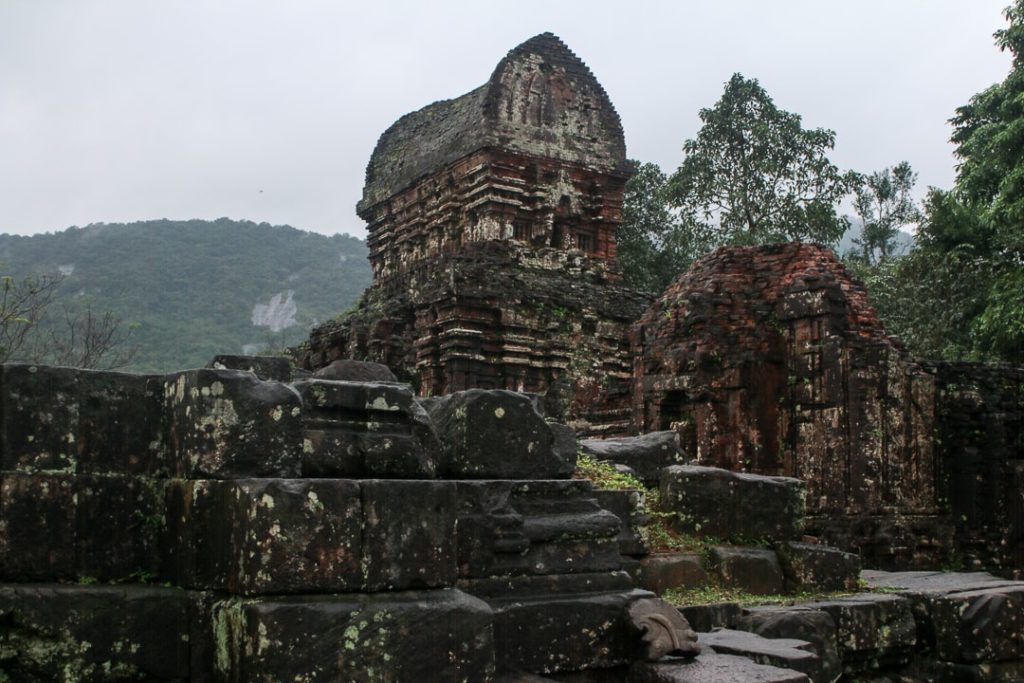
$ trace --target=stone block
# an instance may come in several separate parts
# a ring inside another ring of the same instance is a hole
[[[458,501],[458,565],[460,578],[541,574],[558,574],[618,570],[621,564],[618,541],[621,524],[618,517],[598,505],[589,481],[572,480],[513,481],[457,481]]]
[[[584,454],[601,461],[606,461],[630,467],[647,487],[658,486],[661,470],[668,466],[682,465],[690,460],[681,448],[678,431],[658,431],[639,436],[604,439],[585,439],[580,441],[580,449]]]
[[[636,663],[630,668],[628,683],[809,683],[809,679],[804,673],[756,663],[744,657],[706,652],[692,660],[662,661],[655,663]]]
[[[21,581],[42,581],[74,578],[76,573],[75,541],[77,532],[75,499],[76,483],[73,477],[62,475],[37,475],[5,474],[0,479],[0,577],[6,580]]]
[[[164,401],[169,423],[168,436],[176,475],[184,478],[217,479],[267,477],[296,477],[300,474],[302,445],[301,400],[297,392],[288,385],[260,380],[252,373],[235,370],[197,369],[169,375],[164,378]]]
[[[209,364],[209,368],[221,370],[236,370],[250,372],[257,376],[260,380],[280,382],[287,382],[291,380],[291,364],[288,358],[281,356],[257,356],[225,354],[215,355]]]
[[[376,383],[381,382],[398,382],[397,378],[387,366],[379,363],[349,359],[338,359],[315,371],[312,375],[318,379]]]
[[[861,564],[858,556],[828,546],[795,542],[776,543],[774,547],[780,561],[788,592],[835,592],[853,590],[857,588]]]
[[[839,657],[835,622],[829,614],[823,611],[796,606],[771,606],[769,607],[755,607],[745,610],[734,622],[735,628],[754,633],[768,639],[783,638],[796,639],[809,642],[821,662],[821,670],[818,678],[813,680],[830,683],[838,679],[842,672],[842,664]]]
[[[1024,658],[1024,582],[1005,580],[983,572],[963,573],[928,572],[875,572],[864,572],[869,585],[898,590],[912,603],[920,640],[919,647],[933,650],[937,659],[948,662],[971,664]]]
[[[694,553],[667,553],[648,556],[640,560],[640,566],[638,586],[661,595],[665,590],[679,588],[683,589],[700,587],[709,584],[709,578],[700,556]]]
[[[12,681],[174,681],[197,680],[202,674],[190,679],[190,632],[192,597],[185,591],[174,588],[133,585],[0,584],[0,621],[3,625],[0,664],[0,679]]]
[[[347,480],[303,480],[257,479],[224,481],[210,480],[176,482],[168,509],[171,537],[167,545],[166,566],[179,583],[195,588],[222,590],[244,594],[356,591],[363,589],[363,520],[360,483]]]
[[[767,638],[749,632],[723,629],[707,633],[700,633],[698,643],[711,648],[715,653],[742,656],[754,662],[805,673],[814,682],[822,682],[822,663],[809,642],[803,640],[787,638]]]
[[[643,493],[635,490],[595,490],[594,494],[599,505],[617,516],[622,524],[618,537],[618,542],[620,553],[625,556],[641,556],[649,554],[640,533],[640,528],[647,523],[647,516],[644,511],[643,500]]]
[[[302,466],[304,476],[325,477],[433,478],[437,472],[440,447],[427,414],[415,399],[410,386],[400,384],[335,381],[313,379],[297,382],[293,385],[302,397],[304,432]]]
[[[494,651],[491,609],[483,602],[453,588],[435,591],[227,600],[214,607],[214,630],[217,635],[217,679],[232,683],[255,681],[332,681],[413,683],[420,681],[490,681],[494,671]]]
[[[732,628],[743,611],[737,602],[722,602],[697,605],[684,605],[679,608],[681,613],[687,620],[695,631],[702,633],[721,628]]]
[[[27,473],[106,473],[152,475],[165,475],[168,466],[163,438],[159,379],[149,376],[22,364],[5,364],[0,369],[0,449],[3,470]]]
[[[635,647],[626,616],[629,603],[640,597],[651,597],[646,591],[569,594],[561,593],[518,594],[502,598],[488,598],[488,603],[494,611],[494,640],[497,666],[499,670],[546,674],[584,669],[601,669],[626,664],[632,659]]]
[[[92,580],[111,581],[146,580],[155,576],[159,566],[159,542],[163,527],[165,481],[114,475],[39,475],[5,474],[0,477],[0,578],[17,581]]]
[[[756,540],[792,540],[800,537],[803,524],[804,508],[804,486],[799,480],[785,477],[771,477],[733,472],[721,469],[689,465],[667,467],[661,474],[660,493],[663,506],[678,514],[676,524],[682,532],[738,542]]]
[[[826,612],[836,625],[837,649],[845,671],[850,675],[873,670],[902,666],[909,662],[917,642],[915,622],[912,613],[910,601],[897,595],[866,593],[832,600],[804,603],[803,608]]]
[[[157,578],[160,566],[160,545],[164,530],[167,480],[111,475],[76,476],[73,486],[75,495],[58,503],[75,509],[75,528],[76,577],[105,581],[131,581],[144,582]]]
[[[781,567],[775,552],[769,549],[731,546],[716,546],[710,550],[710,562],[716,575],[723,586],[742,590],[755,595],[777,595],[784,593],[785,585]]]
[[[364,524],[363,535],[363,564],[367,590],[401,590],[453,586],[456,579],[456,486],[454,482],[371,480],[361,482]]]
[[[443,455],[441,475],[451,478],[482,479],[553,479],[568,478],[573,472],[575,461],[570,462],[556,453],[554,434],[530,397],[510,391],[473,389],[425,399],[421,402],[430,415],[442,445]]]

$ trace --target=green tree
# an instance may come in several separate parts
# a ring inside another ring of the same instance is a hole
[[[685,160],[670,180],[670,196],[683,215],[691,215],[715,228],[720,242],[761,244],[780,241],[812,240],[834,245],[849,226],[846,219],[836,215],[836,205],[851,191],[854,178],[841,172],[827,157],[835,142],[835,132],[825,129],[803,129],[800,116],[777,108],[756,79],[749,79],[734,73],[715,107],[700,110],[703,126],[695,139],[684,142]]]
[[[972,97],[952,118],[953,133],[951,137],[959,163],[954,188],[947,192],[933,189],[925,203],[926,217],[919,235],[919,259],[928,263],[921,273],[933,280],[940,274],[970,263],[970,270],[959,269],[958,277],[972,283],[971,295],[957,303],[966,338],[962,346],[948,351],[946,355],[1024,363],[1024,170],[1024,0],[1018,0],[1004,12],[1009,26],[995,33],[996,45],[1012,54],[1012,66],[1007,78]],[[928,299],[936,314],[953,304],[934,296]]]
[[[623,220],[617,235],[617,256],[622,267],[626,283],[635,289],[659,293],[680,273],[684,271],[695,259],[710,249],[711,241],[704,227],[696,221],[688,220],[670,207],[667,194],[668,177],[656,164],[631,161],[635,173],[625,186],[622,211]]]
[[[922,216],[913,199],[912,192],[917,176],[908,162],[904,161],[891,168],[864,176],[858,176],[855,191],[854,210],[862,222],[861,235],[853,240],[860,250],[860,257],[867,263],[875,263],[886,260],[892,255],[896,245],[896,238],[903,226],[920,221]]]

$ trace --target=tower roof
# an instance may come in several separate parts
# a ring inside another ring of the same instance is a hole
[[[460,97],[434,103],[400,118],[382,134],[367,166],[363,197],[356,209],[360,213],[450,163],[477,150],[492,146],[533,156],[551,158],[612,172],[625,172],[625,146],[620,119],[609,98],[585,64],[558,37],[543,32],[509,51],[484,85]]]

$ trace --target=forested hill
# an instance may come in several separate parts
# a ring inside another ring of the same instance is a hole
[[[127,370],[161,372],[205,365],[214,354],[254,352],[267,348],[279,349],[303,340],[312,324],[338,314],[354,303],[371,278],[365,242],[348,235],[325,236],[288,227],[221,218],[215,221],[194,220],[184,221],[160,220],[121,224],[95,224],[51,234],[28,236],[0,235],[0,275],[63,274],[58,304],[80,308],[87,301],[95,312],[110,310],[133,327],[132,343],[139,345],[139,354]]]

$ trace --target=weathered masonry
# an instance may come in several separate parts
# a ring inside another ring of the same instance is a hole
[[[990,568],[1010,574],[1024,570],[1024,489],[1022,485],[1024,374],[1021,369],[966,363],[920,363],[884,332],[861,284],[852,279],[829,248],[794,243],[761,247],[725,247],[693,264],[642,316],[634,329],[634,421],[641,430],[678,429],[686,450],[703,463],[728,469],[801,478],[806,484],[810,531],[843,548],[856,550],[875,568],[965,566]]]
[[[615,254],[615,233],[621,221],[622,190],[628,175],[621,124],[608,96],[586,66],[557,37],[542,33],[510,51],[484,85],[456,99],[438,102],[401,118],[382,135],[368,165],[365,189],[357,211],[366,221],[374,283],[355,312],[341,322],[329,323],[313,331],[304,361],[311,370],[344,356],[386,363],[426,396],[476,387],[552,393],[551,409],[586,431],[624,433],[629,427],[630,372],[628,327],[649,303],[648,297],[623,287]]]

